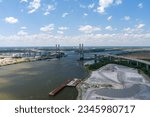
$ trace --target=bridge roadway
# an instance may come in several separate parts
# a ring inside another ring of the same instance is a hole
[[[140,63],[145,64],[146,65],[146,69],[149,70],[150,62],[143,60],[133,58],[129,58],[127,57],[114,55],[107,54],[105,55],[95,55],[98,57],[110,57],[110,61],[112,58],[122,59],[129,60],[129,61],[133,61],[137,62],[137,67],[139,64]],[[96,58],[95,57],[95,59],[96,59]]]

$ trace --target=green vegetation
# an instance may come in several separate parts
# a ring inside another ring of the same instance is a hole
[[[108,58],[102,58],[104,59],[100,59],[97,63],[90,65],[86,65],[86,67],[90,70],[94,70],[98,69],[103,66],[111,63],[113,64],[117,64],[127,66],[129,67],[138,69],[138,70],[141,74],[140,70],[141,71],[150,77],[150,70],[148,70],[146,69],[146,65],[145,64],[141,64],[141,62],[137,67],[137,63],[134,61],[130,61],[130,63],[129,63],[125,60],[120,60],[122,61],[115,59],[114,59],[110,61],[110,59]]]
[[[90,70],[94,70],[98,69],[103,66],[109,64],[108,62],[100,62],[90,65],[84,65]]]
[[[143,59],[141,60],[149,61],[150,63],[150,59]]]

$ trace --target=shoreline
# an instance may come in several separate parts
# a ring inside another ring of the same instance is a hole
[[[7,60],[2,60],[4,61],[0,60],[0,67],[12,65],[17,64],[23,63],[30,62],[38,61],[38,59],[24,58],[9,58],[8,62]]]
[[[100,67],[99,69],[95,70],[89,70],[88,68],[89,75],[85,78],[81,81],[83,82],[80,82],[76,87],[77,92],[78,90],[78,95],[76,99],[77,100],[82,100],[82,96],[81,98],[82,94],[82,90],[81,86],[85,81],[89,79],[89,78],[92,74],[93,71],[95,71],[99,70],[105,66]],[[87,69],[85,66],[83,67],[86,69]]]
[[[80,88],[81,86],[80,87],[81,83],[79,83],[76,87],[76,89],[78,93],[78,96],[77,94],[76,100],[82,100],[81,95],[82,97],[82,91],[81,90],[83,89]]]
[[[32,62],[44,60],[54,59],[52,58],[48,58],[50,57],[44,58],[13,58],[12,57],[8,58],[0,59],[0,67],[12,65],[17,64],[23,63]]]
[[[92,71],[85,67],[85,64],[84,66],[84,70],[85,68],[88,72],[88,76],[83,79],[76,87],[76,89],[78,93],[77,98],[76,96],[76,100],[83,100],[81,99],[82,93],[81,89],[82,91],[81,87],[80,89],[81,84],[85,81],[91,76],[92,72]]]

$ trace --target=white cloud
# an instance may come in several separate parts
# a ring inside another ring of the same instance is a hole
[[[106,26],[105,29],[111,31],[113,31],[113,28],[110,26]]]
[[[85,45],[90,46],[128,46],[140,46],[138,45],[145,46],[149,46],[150,40],[150,33],[136,34],[119,33],[109,34],[108,33],[102,34],[87,34],[75,36],[55,35],[45,33],[41,33],[39,34],[35,34],[23,36],[16,35],[4,36],[0,35],[0,46],[50,46],[50,45],[53,46],[56,44],[56,40],[63,46],[65,46],[78,45],[78,44],[83,42]],[[9,42],[9,45],[8,44]]]
[[[84,5],[80,4],[80,8],[86,9],[85,8],[87,7]]]
[[[143,3],[139,3],[138,6],[139,8],[143,8]]]
[[[131,19],[130,16],[124,16],[124,20],[129,21]]]
[[[60,34],[64,34],[64,32],[63,31],[59,31],[58,29],[57,33]]]
[[[27,4],[28,0],[20,0],[20,3],[25,2],[26,2]]]
[[[116,5],[120,5],[122,2],[122,0],[99,0],[99,7],[97,8],[97,12],[101,14],[103,14],[104,13],[106,8],[110,7],[113,3]]]
[[[127,33],[133,33],[134,31],[134,29],[132,29],[129,27],[125,28],[122,30],[125,31]]]
[[[16,34],[20,36],[24,36],[28,35],[28,33],[22,30],[21,30]]]
[[[5,20],[6,23],[14,24],[18,22],[18,19],[13,17],[6,17]]]
[[[50,12],[55,10],[57,8],[53,5],[48,5],[48,6],[45,12],[44,11],[44,15],[46,15],[50,14]]]
[[[62,14],[62,18],[64,18],[70,14],[66,12]]]
[[[93,3],[91,4],[89,4],[88,7],[90,9],[94,8],[95,4]]]
[[[117,0],[114,2],[118,5],[122,4],[122,0]]]
[[[107,19],[109,22],[112,18],[112,16],[109,16]]]
[[[70,28],[66,27],[60,27],[57,29],[62,30],[68,30]]]
[[[20,28],[20,29],[24,30],[28,28],[24,26]]]
[[[86,26],[80,26],[78,30],[85,33],[90,33],[101,30],[101,28],[99,27],[88,25],[84,25]]]
[[[85,16],[88,16],[88,14],[86,13],[82,14]]]
[[[146,25],[144,24],[139,24],[135,26],[137,29],[140,29],[144,27]]]
[[[58,27],[59,30],[56,32],[59,34],[64,34],[64,30],[65,31],[69,29],[70,28],[66,27],[61,26],[63,27]]]
[[[28,13],[32,13],[39,9],[41,5],[41,3],[40,5],[41,0],[32,0],[34,1],[30,2],[28,7],[29,9]]]
[[[139,25],[135,25],[134,28],[132,28],[128,27],[123,29],[123,31],[125,31],[127,33],[141,33],[142,32],[145,25],[146,24],[137,24]]]
[[[109,7],[113,2],[113,0],[99,0],[99,8],[98,6],[97,11],[100,13],[104,13],[105,12],[105,8]]]
[[[45,32],[49,32],[50,33],[53,29],[54,31],[54,24],[50,24],[46,26],[40,28],[41,31]]]

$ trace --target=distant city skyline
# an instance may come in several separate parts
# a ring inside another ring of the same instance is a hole
[[[0,0],[0,47],[9,46],[54,46],[58,43],[63,46],[76,46],[80,43],[84,43],[85,46],[150,46],[150,17],[149,13],[150,1],[148,0]]]

